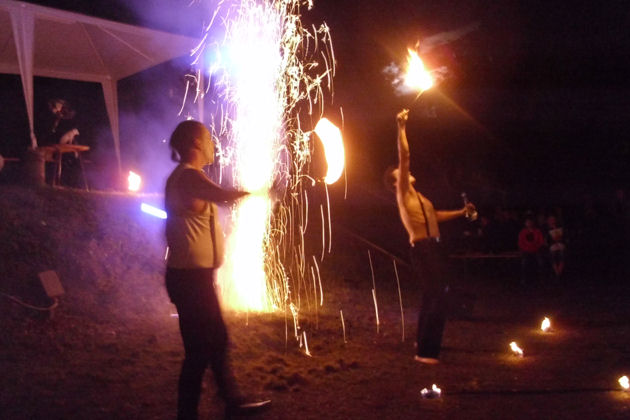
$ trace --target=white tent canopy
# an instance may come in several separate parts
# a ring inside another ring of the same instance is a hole
[[[38,147],[34,132],[33,99],[33,77],[38,76],[100,83],[103,89],[106,107],[114,139],[114,146],[119,168],[121,167],[117,85],[118,80],[174,58],[187,54],[199,43],[197,39],[144,28],[22,2],[10,0],[0,0],[0,73],[20,74],[29,121],[32,148]]]

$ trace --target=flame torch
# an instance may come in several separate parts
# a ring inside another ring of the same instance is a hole
[[[434,81],[430,72],[426,69],[422,60],[419,56],[417,52],[411,49],[408,49],[408,56],[407,67],[404,79],[404,85],[409,88],[415,91],[418,91],[418,93],[410,105],[416,102],[423,92],[433,87],[434,85]]]

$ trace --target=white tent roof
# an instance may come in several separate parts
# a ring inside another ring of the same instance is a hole
[[[38,147],[34,133],[33,112],[33,76],[39,76],[102,83],[106,105],[114,139],[114,145],[119,167],[121,166],[118,114],[117,81],[145,69],[188,53],[199,43],[197,39],[144,28],[22,2],[10,0],[0,0],[0,73],[20,74],[26,103],[33,147]]]

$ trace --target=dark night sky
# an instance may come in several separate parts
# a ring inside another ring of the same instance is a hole
[[[594,2],[590,1],[553,2],[538,0],[504,0],[500,1],[448,0],[405,1],[401,0],[315,0],[315,8],[310,12],[303,11],[303,22],[327,22],[331,28],[338,66],[333,104],[327,104],[331,119],[339,119],[339,107],[343,108],[345,137],[348,148],[348,176],[366,183],[377,182],[386,165],[395,161],[395,112],[410,102],[412,97],[397,97],[381,72],[386,65],[404,59],[406,48],[422,38],[477,23],[478,29],[455,41],[433,49],[424,59],[432,65],[449,67],[448,79],[412,106],[409,127],[414,172],[422,177],[437,177],[450,187],[471,189],[489,187],[499,190],[548,191],[554,193],[586,183],[585,189],[607,190],[619,185],[627,187],[630,179],[628,121],[630,113],[630,85],[627,76],[630,66],[630,8],[625,1]],[[202,21],[210,16],[208,5],[215,2],[201,0],[188,7],[190,0],[84,1],[44,0],[32,2],[125,22],[197,36]],[[435,107],[435,118],[428,118],[426,111]]]

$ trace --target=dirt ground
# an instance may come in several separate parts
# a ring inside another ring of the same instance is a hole
[[[472,265],[453,287],[452,317],[446,327],[440,365],[428,366],[412,361],[419,294],[404,265],[399,265],[403,317],[391,258],[373,252],[379,323],[377,328],[366,244],[340,233],[321,266],[324,306],[317,307],[313,296],[303,298],[299,317],[300,331],[306,334],[308,349],[295,338],[292,317],[282,312],[267,314],[224,313],[230,330],[232,366],[244,392],[273,400],[270,408],[255,417],[263,419],[630,419],[630,392],[621,390],[617,378],[630,374],[630,335],[627,275],[600,276],[595,263],[581,261],[560,284],[549,281],[526,287],[518,286],[518,266]],[[174,419],[176,400],[176,386],[183,350],[174,311],[163,287],[163,249],[160,223],[137,213],[139,197],[123,194],[44,189],[34,190],[0,184],[0,387],[0,419]],[[39,307],[51,305],[35,274],[48,269],[56,270],[65,290],[56,309],[42,313],[15,303],[7,294]],[[200,409],[201,419],[221,418],[222,409],[208,372]],[[436,383],[442,390],[441,398],[423,399],[420,392]],[[508,348],[514,340],[524,349],[524,358],[513,355]],[[544,334],[539,328],[544,316],[552,319],[552,331]]]

